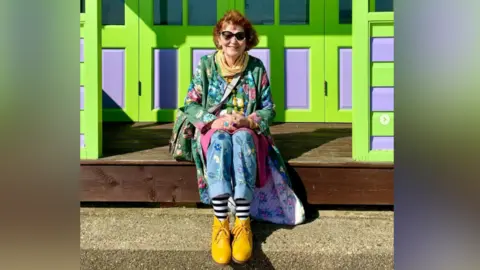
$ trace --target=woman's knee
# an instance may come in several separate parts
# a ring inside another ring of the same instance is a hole
[[[240,140],[244,142],[253,142],[253,138],[252,134],[248,131],[244,130],[238,130],[240,131],[236,131],[233,136],[233,140],[236,142]]]
[[[219,144],[223,146],[231,146],[232,144],[232,140],[231,135],[224,131],[219,130],[219,131],[214,132],[214,133],[211,138],[211,143]]]

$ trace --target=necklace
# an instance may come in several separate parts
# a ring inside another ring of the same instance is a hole
[[[244,108],[244,104],[243,99],[237,99],[237,94],[236,89],[234,89],[232,90],[233,96],[233,103],[234,109],[236,112],[243,113]]]
[[[231,114],[233,109],[235,112],[243,114],[244,110],[244,101],[242,98],[238,99],[237,96],[237,91],[235,87],[233,90],[232,88],[232,102],[233,108],[228,108],[227,109],[228,114]],[[230,83],[232,79],[232,77],[226,77],[227,84],[228,83]],[[228,104],[227,107],[229,107]]]

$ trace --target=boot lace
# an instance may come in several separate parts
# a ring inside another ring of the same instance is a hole
[[[228,237],[229,232],[228,229],[223,226],[215,226],[214,224],[213,228],[214,230],[218,230],[217,234],[215,238],[215,240],[217,243],[221,240],[229,238]]]
[[[250,230],[244,223],[240,223],[233,228],[232,233],[234,234],[235,238],[235,239],[239,237],[245,236],[249,236],[250,232]]]

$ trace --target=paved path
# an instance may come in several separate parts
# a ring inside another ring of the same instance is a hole
[[[116,269],[220,269],[211,261],[209,249],[211,233],[212,213],[210,209],[170,208],[166,209],[120,208],[81,208],[81,269]],[[308,223],[292,228],[262,223],[255,223],[251,226],[254,232],[256,249],[252,262],[242,267],[233,265],[225,269],[349,269],[362,270],[393,269],[393,212],[331,211],[321,211],[318,218]]]

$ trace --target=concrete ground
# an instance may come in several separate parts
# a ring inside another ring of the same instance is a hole
[[[393,212],[385,211],[320,211],[318,218],[293,228],[257,222],[251,223],[255,238],[255,250],[254,257],[248,265],[240,266],[234,264],[226,267],[217,266],[212,261],[210,255],[210,247],[212,216],[212,209],[174,208],[81,208],[81,269],[93,270],[98,269],[212,269],[342,269],[368,270],[381,269],[393,269]]]

